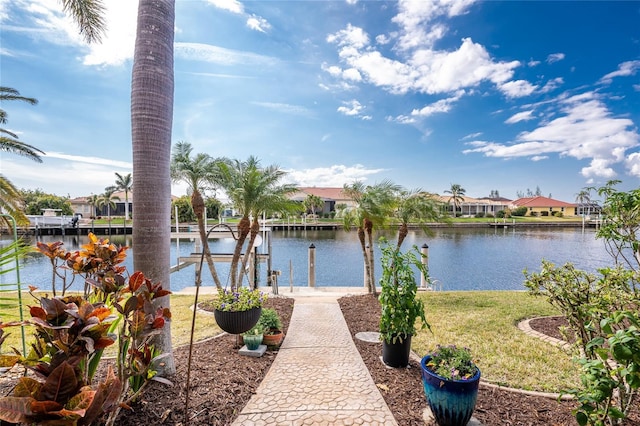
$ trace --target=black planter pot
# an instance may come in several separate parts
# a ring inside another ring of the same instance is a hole
[[[260,306],[246,311],[239,311],[235,312],[229,311],[223,311],[215,310],[214,313],[215,319],[220,328],[224,331],[231,334],[242,334],[249,330],[256,325],[260,317],[262,309]]]
[[[390,367],[399,368],[403,368],[408,365],[411,345],[411,335],[405,335],[402,339],[398,338],[395,343],[388,343],[383,340],[383,349],[382,354],[383,362]]]

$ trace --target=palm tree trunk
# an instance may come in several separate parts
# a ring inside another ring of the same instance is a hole
[[[400,248],[403,242],[408,234],[408,227],[407,223],[402,223],[399,228],[398,236],[397,249],[400,250]]]
[[[246,238],[250,231],[250,222],[248,216],[243,216],[238,224],[238,237],[234,251],[230,268],[231,282],[231,287],[232,291],[237,291],[239,282],[238,281],[239,276],[238,271],[239,262],[241,257],[242,252],[242,248],[246,239]]]
[[[246,273],[246,268],[251,255],[253,251],[253,245],[258,234],[260,229],[258,220],[255,218],[252,223],[249,238],[248,247],[243,258],[241,266],[240,275],[240,283],[242,283],[242,278]],[[249,280],[250,287],[254,290],[257,286],[256,283]]]
[[[367,248],[364,228],[360,227],[357,229],[358,234],[358,238],[360,242],[361,248],[363,255],[365,269],[366,285],[368,293],[372,293],[371,288],[371,275],[372,273],[370,265],[371,265],[370,260],[370,256],[369,252]]]
[[[201,240],[202,248],[205,257],[214,282],[218,290],[222,289],[219,277],[212,258],[208,242],[208,238],[206,228],[204,221],[204,210],[205,208],[204,201],[200,192],[195,188],[191,196],[191,204],[197,219],[198,228]]]
[[[175,0],[139,0],[136,39],[132,75],[131,108],[133,170],[133,186],[136,190],[136,212],[133,222],[134,269],[141,272],[155,283],[161,283],[164,289],[170,289],[170,217],[171,195],[170,163],[174,84],[173,51],[175,16]],[[171,333],[171,321],[166,321],[163,332],[154,339],[155,347],[165,353],[172,354]],[[175,374],[175,364],[173,356],[168,356],[157,368],[162,376]],[[170,298],[167,296],[153,300],[156,307],[170,307]]]

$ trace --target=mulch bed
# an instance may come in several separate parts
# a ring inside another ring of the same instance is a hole
[[[378,386],[384,398],[400,425],[424,425],[423,412],[427,405],[422,388],[419,362],[412,360],[408,368],[396,369],[386,367],[381,361],[382,343],[368,343],[354,338],[357,332],[378,331],[380,315],[380,306],[377,298],[370,295],[361,295],[340,298],[339,303],[356,345],[375,382]],[[575,403],[566,401],[560,402],[554,399],[538,396],[534,396],[486,386],[481,384],[474,416],[484,425],[535,426],[578,425],[571,412]],[[557,327],[567,324],[563,318],[551,317],[531,321],[531,327],[545,334],[555,334],[556,338],[561,338]],[[625,422],[625,426],[640,426],[640,410],[636,408]]]
[[[189,425],[230,425],[253,394],[267,372],[277,353],[270,350],[262,358],[239,357],[234,336],[224,336],[198,343],[193,347],[192,366],[190,380]],[[536,426],[573,425],[577,424],[570,412],[573,403],[567,402],[560,403],[552,399],[481,386],[474,416],[485,425]],[[413,360],[407,369],[393,369],[385,367],[380,361],[381,344],[363,342],[354,338],[354,342],[399,425],[425,425],[422,415],[426,405],[421,383],[419,364]],[[117,426],[134,426],[152,424],[183,425],[185,417],[184,409],[188,348],[182,347],[174,351],[177,373],[172,379],[174,386],[169,387],[153,382],[137,403],[132,405],[132,411],[122,411],[116,422]],[[339,303],[352,335],[361,331],[378,331],[380,308],[377,299],[369,295],[340,298]],[[271,297],[265,306],[275,308],[280,314],[285,332],[288,328],[294,299]],[[546,334],[552,333],[548,328],[557,327],[560,321],[540,319],[532,322],[533,328]],[[12,382],[0,379],[0,395],[7,395],[13,387]],[[635,409],[631,419],[624,422],[625,426],[640,426],[640,413]]]

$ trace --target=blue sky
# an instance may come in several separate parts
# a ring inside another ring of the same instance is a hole
[[[371,184],[389,179],[406,187],[441,193],[456,182],[471,196],[484,197],[494,189],[507,199],[539,186],[543,194],[571,202],[584,186],[599,186],[611,179],[622,179],[621,190],[640,186],[640,2],[472,1],[280,1],[176,0],[174,142],[191,142],[195,152],[241,159],[255,154],[264,165],[276,164],[289,172],[288,179],[302,186],[341,186],[359,179]],[[35,189],[73,197],[100,193],[115,182],[115,173],[131,173],[130,86],[137,0],[106,0],[108,31],[101,45],[86,46],[56,0],[0,0],[0,84],[40,100],[37,106],[16,102],[2,104],[9,117],[6,127],[18,134],[21,140],[45,151],[44,164],[2,153],[1,172],[20,188]],[[184,185],[173,188],[174,195],[185,194]]]

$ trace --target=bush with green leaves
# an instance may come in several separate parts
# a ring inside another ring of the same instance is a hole
[[[263,308],[259,319],[257,325],[259,327],[266,333],[268,333],[272,330],[282,330],[282,323],[280,318],[276,310],[271,308]]]
[[[526,216],[527,212],[528,212],[528,208],[524,206],[522,206],[512,210],[511,213],[512,216],[516,216],[521,217]]]
[[[421,262],[422,254],[415,245],[408,251],[404,253],[396,246],[382,240],[381,250],[382,254],[382,276],[380,280],[381,290],[379,298],[381,309],[380,330],[381,338],[387,343],[395,344],[397,341],[401,342],[407,337],[415,334],[417,319],[421,320],[420,325],[422,329],[430,327],[425,318],[424,302],[416,296],[418,288],[414,268],[428,279],[428,271],[426,265]]]
[[[584,387],[567,392],[576,397],[579,405],[574,411],[577,420],[580,425],[613,425],[617,424],[628,415],[634,395],[640,387],[640,317],[637,311],[620,311],[604,318],[600,324],[602,335],[594,338],[587,345],[589,351],[595,355],[593,358],[582,358],[578,361],[582,369],[581,380]]]

